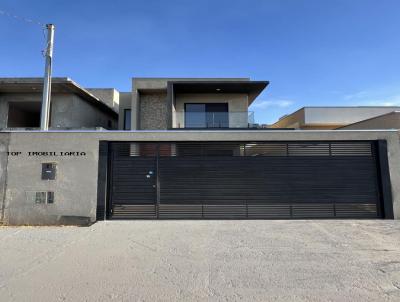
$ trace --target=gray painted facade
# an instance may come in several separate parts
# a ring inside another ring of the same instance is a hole
[[[228,132],[224,131],[165,131],[107,132],[77,132],[73,131],[61,132],[18,132],[2,133],[1,144],[4,151],[7,147],[7,135],[10,139],[8,147],[10,151],[23,152],[17,156],[8,156],[8,164],[3,150],[0,158],[3,165],[7,162],[7,187],[5,197],[0,203],[4,203],[4,223],[13,225],[30,224],[58,224],[79,223],[84,224],[95,221],[96,217],[99,141],[150,141],[154,142],[163,141],[292,141],[313,140],[317,141],[326,140],[386,140],[388,144],[388,155],[394,214],[395,219],[400,219],[400,151],[399,136],[397,131],[255,131],[232,130]],[[41,180],[41,163],[52,162],[57,163],[57,180]],[[32,193],[37,191],[53,191],[55,195],[55,204],[37,204],[32,198]],[[84,155],[59,156],[60,152],[84,152]],[[57,152],[56,156],[52,153],[29,156],[28,152]]]

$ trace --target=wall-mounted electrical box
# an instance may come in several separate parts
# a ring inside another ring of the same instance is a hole
[[[55,163],[42,163],[42,180],[55,180],[56,178],[56,172],[57,164]]]

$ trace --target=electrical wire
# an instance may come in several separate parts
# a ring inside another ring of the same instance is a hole
[[[41,27],[45,28],[45,24],[42,23],[36,20],[31,19],[19,16],[6,11],[0,9],[0,15],[6,16],[23,22],[32,24],[41,26]]]
[[[35,25],[39,25],[42,29],[43,36],[45,41],[45,46],[43,50],[41,52],[43,57],[45,57],[48,49],[48,44],[46,40],[46,25],[36,20],[23,17],[16,15],[6,11],[0,9],[0,15],[1,15],[20,21],[30,24]]]

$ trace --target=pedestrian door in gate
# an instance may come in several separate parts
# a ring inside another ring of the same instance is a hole
[[[157,201],[157,156],[158,148],[157,144],[131,144],[112,144],[111,149],[111,180],[112,191],[110,212],[113,218],[157,218],[157,213],[156,203]]]

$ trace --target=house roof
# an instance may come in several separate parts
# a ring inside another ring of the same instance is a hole
[[[100,99],[82,87],[71,79],[66,77],[56,77],[52,79],[52,84],[51,86],[52,92],[59,93],[73,93],[80,96],[83,99],[99,108],[99,109],[110,113],[114,115],[119,115],[116,111]],[[0,78],[0,93],[41,93],[43,88],[43,78]]]
[[[151,78],[135,77],[133,80],[133,89],[138,91],[141,93],[167,91],[170,97],[177,92],[182,93],[245,93],[249,95],[249,105],[253,102],[256,97],[268,86],[269,82],[267,81],[253,81],[248,78]]]
[[[253,102],[256,97],[268,86],[269,82],[267,81],[233,80],[225,81],[227,80],[215,80],[189,81],[180,80],[178,81],[170,81],[169,84],[175,94],[178,93],[245,93],[249,95],[249,105]]]

